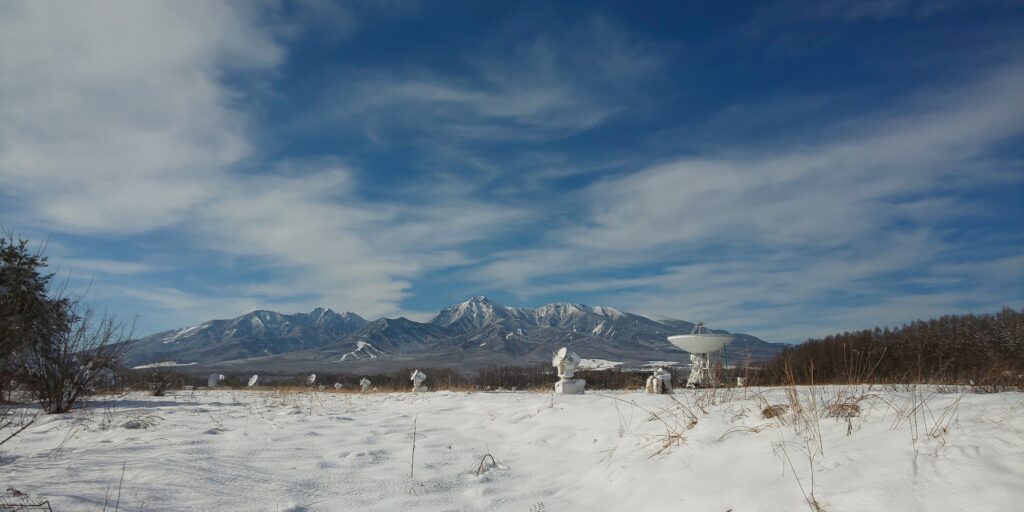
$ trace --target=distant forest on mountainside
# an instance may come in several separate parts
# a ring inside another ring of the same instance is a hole
[[[764,366],[757,379],[761,384],[862,383],[938,383],[1020,387],[1024,381],[1024,311],[1006,308],[995,314],[946,315],[936,319],[915,321],[895,329],[879,327],[829,336],[789,347]]]

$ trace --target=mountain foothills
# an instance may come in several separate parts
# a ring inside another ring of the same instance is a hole
[[[653,319],[612,308],[562,303],[550,304],[534,309],[501,306],[482,296],[443,309],[427,324],[403,318],[368,321],[350,311],[342,314],[320,307],[311,312],[286,315],[269,311],[255,311],[231,320],[214,320],[183,329],[167,331],[129,342],[125,357],[130,366],[165,363],[194,365],[197,370],[207,367],[241,370],[278,371],[390,371],[411,366],[440,366],[469,369],[493,365],[548,364],[552,352],[563,346],[570,346],[583,357],[640,365],[652,361],[688,362],[688,354],[667,343],[666,336],[690,332],[694,323],[675,319]],[[741,333],[725,354],[735,362],[767,359],[781,351],[783,346]]]

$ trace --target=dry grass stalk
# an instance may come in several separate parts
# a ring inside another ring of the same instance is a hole
[[[491,470],[498,469],[507,469],[507,467],[497,462],[495,458],[490,453],[483,455],[474,473],[477,477],[478,476]]]

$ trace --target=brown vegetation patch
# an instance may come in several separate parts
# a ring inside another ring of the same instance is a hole
[[[772,419],[778,417],[784,416],[789,410],[789,406],[784,404],[775,404],[773,405],[769,405],[762,409],[762,418],[767,419]]]
[[[861,408],[857,403],[849,402],[844,403],[836,403],[825,406],[825,417],[832,418],[850,418],[859,417],[861,413]]]

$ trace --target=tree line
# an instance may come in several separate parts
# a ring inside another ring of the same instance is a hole
[[[985,386],[1024,386],[1024,310],[1005,308],[994,314],[946,315],[932,320],[918,320],[894,329],[878,327],[819,338],[786,349],[761,369],[757,381],[766,384],[798,383],[934,383]]]

